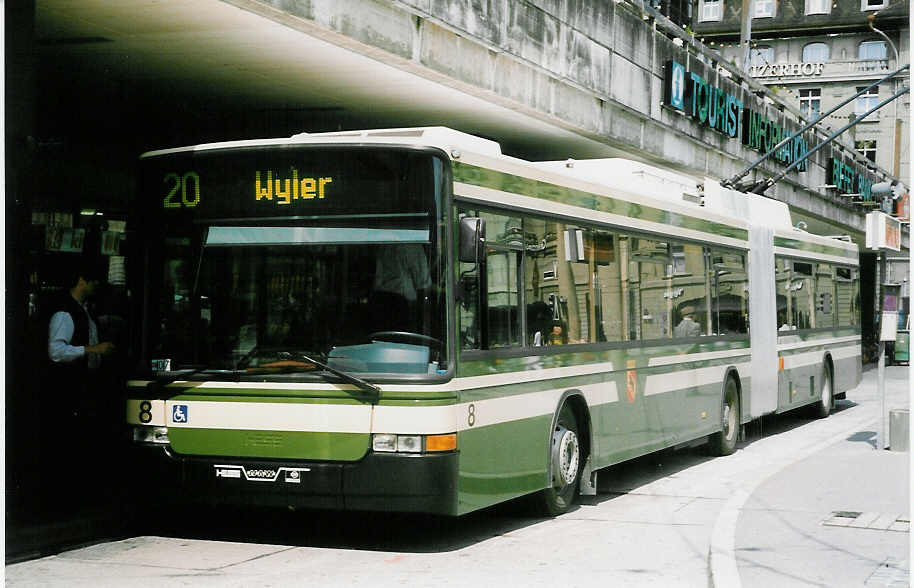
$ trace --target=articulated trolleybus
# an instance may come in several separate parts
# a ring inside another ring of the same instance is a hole
[[[717,455],[733,453],[741,425],[759,416],[804,407],[822,417],[861,377],[857,246],[844,239],[816,236],[793,227],[785,204],[631,161],[611,159],[533,163],[505,156],[493,142],[441,127],[299,135],[286,139],[217,143],[143,154],[137,216],[143,259],[132,277],[139,325],[134,343],[140,366],[128,382],[127,420],[147,474],[185,500],[313,508],[410,511],[458,515],[528,494],[549,514],[563,513],[580,493],[594,493],[597,470],[653,451],[707,440]]]

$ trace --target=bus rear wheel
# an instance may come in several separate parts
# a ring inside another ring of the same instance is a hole
[[[821,394],[820,400],[814,406],[813,415],[818,418],[825,418],[830,414],[834,404],[834,398],[832,384],[831,370],[829,364],[825,363],[823,367],[824,374],[822,379]]]
[[[547,516],[556,516],[567,511],[573,503],[578,490],[583,464],[583,457],[577,420],[571,407],[565,402],[559,412],[550,436],[550,486],[540,492],[538,496],[539,510]]]
[[[721,431],[711,437],[710,447],[713,454],[720,456],[730,455],[735,451],[740,425],[740,403],[738,385],[733,377],[728,377],[725,384],[722,401],[721,424]]]

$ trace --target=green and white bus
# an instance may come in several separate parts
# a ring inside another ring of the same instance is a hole
[[[133,227],[140,243],[129,276],[138,327],[132,343],[138,366],[128,382],[127,420],[149,484],[188,500],[311,508],[406,511],[459,515],[529,494],[551,515],[564,512],[579,493],[594,494],[598,470],[650,452],[707,440],[718,455],[734,452],[741,425],[763,415],[804,407],[826,417],[835,398],[859,384],[861,373],[857,246],[847,240],[817,236],[793,227],[786,204],[632,161],[609,159],[533,163],[503,155],[495,142],[440,127],[295,135],[285,139],[230,142],[144,153]]]

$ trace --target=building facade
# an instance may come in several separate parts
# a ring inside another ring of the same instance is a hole
[[[718,50],[724,59],[744,69],[747,74],[794,104],[811,120],[910,62],[909,31],[909,9],[907,0],[752,0],[752,10],[749,63],[744,65],[745,49],[741,44],[742,0],[697,0],[693,12],[693,30],[706,44]],[[842,134],[841,142],[860,153],[864,159],[848,158],[844,162],[857,167],[871,163],[908,182],[910,175],[909,115],[910,99],[909,93],[873,112]],[[825,118],[818,127],[828,133],[836,132],[909,84],[909,72],[905,71],[881,82]],[[896,201],[881,203],[887,212],[896,213]]]

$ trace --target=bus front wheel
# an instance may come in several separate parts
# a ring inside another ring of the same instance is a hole
[[[547,516],[556,516],[565,512],[570,508],[577,493],[583,465],[583,457],[577,420],[571,406],[566,402],[562,407],[555,422],[550,439],[550,486],[540,492],[539,497],[540,510]]]
[[[740,408],[739,389],[735,380],[732,376],[727,378],[724,388],[722,403],[721,424],[721,431],[711,436],[711,449],[714,454],[720,456],[730,455],[735,451],[740,425]]]

